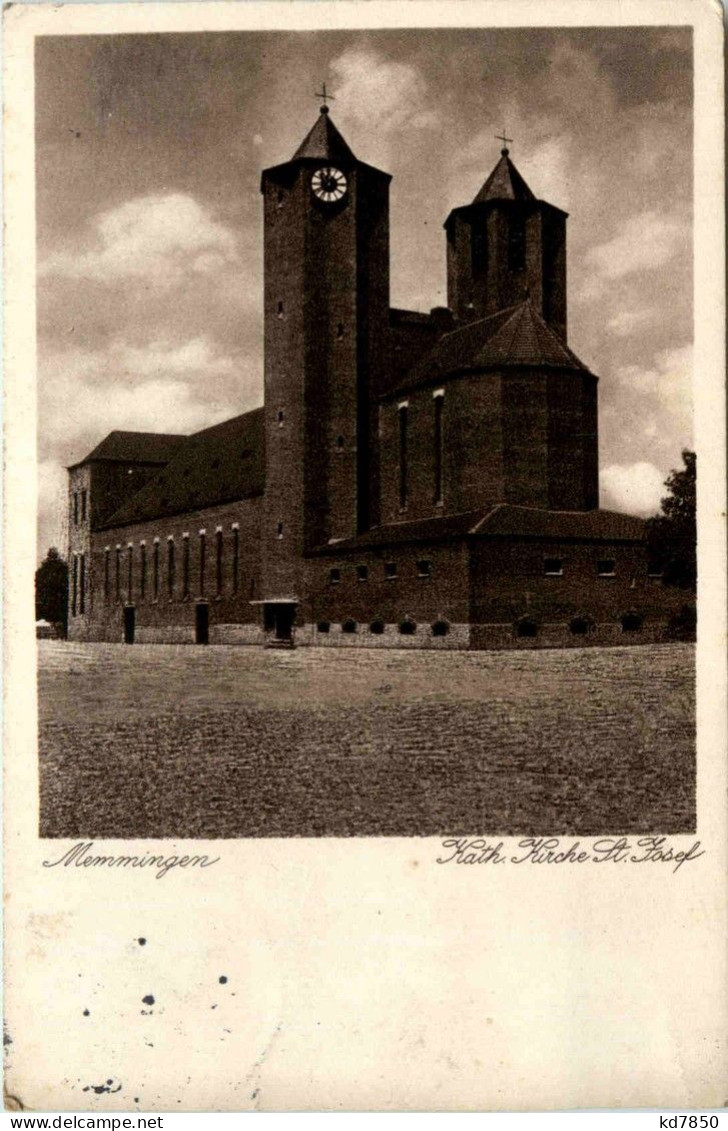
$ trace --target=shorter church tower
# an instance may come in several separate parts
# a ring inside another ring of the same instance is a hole
[[[518,304],[528,296],[538,313],[562,341],[566,343],[566,213],[552,205],[537,199],[510,159],[508,147],[503,146],[500,159],[471,204],[453,209],[445,224],[447,237],[448,304],[458,320],[465,323],[481,319]]]

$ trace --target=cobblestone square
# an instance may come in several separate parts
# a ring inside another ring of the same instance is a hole
[[[247,647],[124,646],[41,641],[39,647],[41,836],[75,838],[135,838],[332,836],[581,835],[690,832],[695,826],[694,651],[691,645],[652,645],[631,648],[449,653],[302,648],[291,652]]]

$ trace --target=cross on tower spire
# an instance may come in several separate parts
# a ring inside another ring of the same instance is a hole
[[[322,92],[315,92],[315,97],[322,99],[322,104],[319,111],[324,114],[329,113],[329,108],[327,104],[328,100],[334,100],[334,96],[327,93],[326,82],[322,82]]]
[[[509,142],[513,142],[514,139],[508,138],[505,134],[505,126],[501,135],[493,135],[504,143],[501,152],[503,156],[507,156],[509,152],[507,146]]]

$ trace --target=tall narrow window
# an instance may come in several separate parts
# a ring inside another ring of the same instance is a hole
[[[74,554],[73,559],[72,595],[72,614],[74,617],[77,613],[77,602],[78,580],[78,556]]]
[[[153,599],[156,601],[159,595],[159,541],[155,539],[153,550]]]
[[[407,504],[407,438],[408,416],[408,406],[406,402],[399,405],[398,412],[399,434],[399,500],[400,508],[405,508]]]
[[[525,269],[525,247],[526,243],[525,220],[523,216],[512,215],[510,219],[509,228],[508,257],[510,271],[521,271]]]
[[[104,598],[105,602],[108,602],[109,596],[110,572],[110,549],[106,546],[104,553]]]
[[[146,594],[146,577],[147,569],[146,546],[145,542],[140,543],[140,598],[143,600]]]
[[[444,392],[438,391],[434,396],[434,427],[433,444],[434,482],[434,501],[437,506],[443,503],[443,418]]]
[[[199,533],[199,594],[202,598],[205,594],[205,578],[206,556],[206,532],[202,529]]]
[[[79,518],[79,500],[78,493],[74,491],[73,498],[73,516],[74,524],[78,526]]]
[[[234,593],[237,593],[239,585],[239,529],[237,524],[233,527],[232,534],[232,588]]]
[[[85,489],[81,491],[81,521],[85,522],[86,518],[87,508],[87,492]]]
[[[121,547],[117,545],[115,553],[115,598],[118,602],[120,600],[121,586]]]
[[[175,545],[173,539],[169,537],[167,545],[167,588],[170,601],[174,594],[176,569],[175,554]]]
[[[79,557],[79,612],[82,616],[85,611],[85,554],[81,553]]]
[[[182,592],[185,598],[189,597],[190,571],[190,560],[189,539],[189,535],[183,535],[183,569]]]
[[[128,543],[128,575],[127,586],[128,602],[130,605],[133,601],[133,543]]]
[[[216,530],[216,592],[218,597],[221,596],[223,587],[223,536],[222,529]]]

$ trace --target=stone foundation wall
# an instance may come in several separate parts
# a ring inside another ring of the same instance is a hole
[[[418,624],[412,635],[401,634],[398,624],[384,624],[384,631],[380,634],[370,632],[368,625],[358,625],[356,632],[344,632],[340,624],[331,624],[328,632],[320,632],[316,625],[305,626],[309,631],[309,636],[306,642],[320,647],[354,647],[420,649],[425,648],[443,650],[465,649],[469,648],[470,626],[466,624],[451,624],[446,636],[434,636],[430,624]],[[304,642],[299,638],[297,629],[296,644]]]
[[[514,627],[508,624],[478,624],[470,627],[470,649],[482,650],[558,648],[581,648],[593,646],[604,646],[608,647],[660,643],[668,639],[665,623],[647,622],[637,631],[624,631],[619,623],[595,623],[587,634],[572,634],[568,624],[547,623],[539,626],[538,634],[534,637],[519,637]]]

